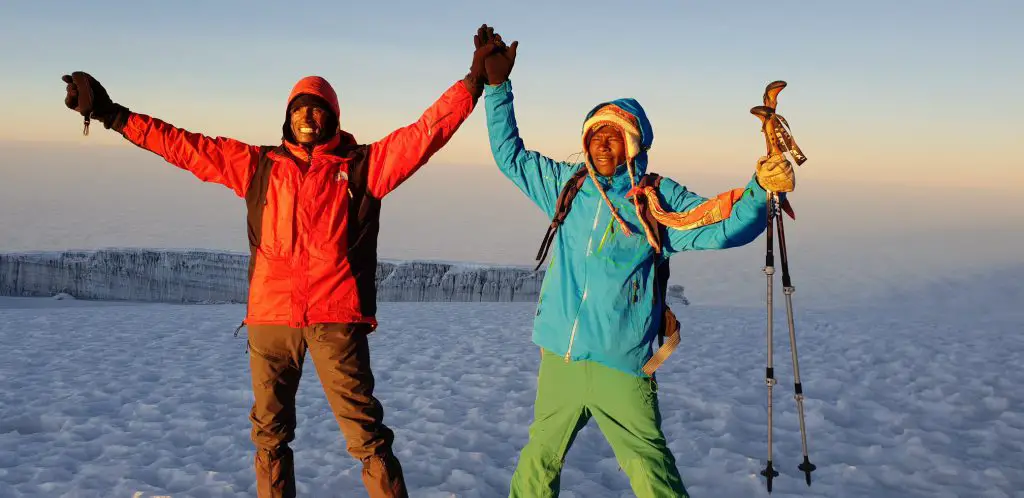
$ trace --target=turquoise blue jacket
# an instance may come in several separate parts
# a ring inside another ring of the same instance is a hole
[[[654,269],[658,256],[647,242],[633,205],[625,196],[632,186],[625,165],[621,165],[612,177],[599,177],[609,197],[634,234],[628,238],[621,233],[593,182],[588,179],[574,200],[571,211],[558,232],[551,250],[552,255],[542,286],[534,324],[533,341],[541,347],[564,356],[567,360],[590,360],[638,376],[644,376],[642,368],[652,353],[664,304],[655,291]],[[500,170],[550,218],[554,215],[557,197],[563,186],[584,164],[557,161],[525,148],[519,134],[514,114],[511,82],[485,87],[487,123],[492,154]],[[718,223],[687,231],[669,229],[663,252],[664,258],[684,250],[722,249],[748,244],[766,229],[766,193],[752,177],[741,199],[733,207],[730,217]],[[660,184],[660,201],[666,210],[674,212],[690,210],[707,200],[666,177]],[[643,152],[635,159],[636,174],[641,177],[647,170],[647,152],[653,141],[653,131],[642,107],[634,99],[620,99],[611,102],[635,116],[641,126]],[[588,113],[585,120],[606,103],[601,103]]]

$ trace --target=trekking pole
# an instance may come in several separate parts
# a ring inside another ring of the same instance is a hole
[[[817,468],[809,460],[804,410],[804,397],[800,377],[798,355],[795,333],[795,324],[792,300],[792,296],[795,291],[789,271],[787,248],[784,229],[784,217],[776,210],[776,220],[778,232],[778,240],[782,271],[782,281],[786,304],[787,318],[794,377],[794,397],[797,407],[803,457],[802,463],[797,468],[804,473],[807,485],[811,486],[811,472]],[[781,151],[789,153],[799,165],[806,161],[806,157],[799,148],[788,129],[788,124],[782,116],[774,113],[771,121],[766,126],[775,138],[775,142]],[[775,108],[777,104],[777,95],[785,86],[785,82],[774,82],[767,87],[764,98],[765,104]],[[779,207],[778,198],[776,194],[776,207]]]
[[[767,390],[767,448],[768,454],[767,465],[761,473],[767,480],[767,490],[771,494],[773,478],[780,474],[773,468],[773,388],[776,382],[773,370],[773,285],[774,265],[773,242],[773,230],[772,219],[774,215],[776,195],[772,192],[768,192],[767,205],[767,225],[766,229],[767,247],[765,265],[763,270],[766,276],[767,327],[766,331],[767,341],[767,361],[765,379]]]
[[[767,391],[767,447],[768,455],[766,468],[761,471],[761,475],[766,478],[767,491],[771,494],[773,479],[780,474],[773,468],[773,390],[775,383],[773,364],[773,302],[774,250],[773,218],[776,214],[777,196],[775,192],[767,191],[766,208],[766,238],[767,244],[764,271],[766,278],[766,307],[767,323],[766,327],[767,349],[767,360],[765,376]],[[766,141],[766,147],[770,155],[780,154],[778,145],[772,138],[767,128],[775,109],[765,106],[757,106],[750,111],[761,119]]]
[[[773,468],[772,457],[772,422],[773,412],[772,393],[775,382],[773,368],[773,277],[774,273],[773,234],[773,217],[778,225],[778,238],[783,277],[783,288],[786,299],[787,319],[794,372],[794,387],[800,425],[803,461],[797,468],[804,472],[808,486],[812,483],[810,473],[817,468],[809,461],[804,414],[802,385],[800,380],[792,303],[792,295],[795,291],[789,274],[782,211],[786,210],[792,217],[792,211],[787,204],[780,202],[777,192],[768,192],[767,207],[767,247],[765,271],[767,281],[767,328],[768,356],[766,372],[766,383],[768,387],[768,466],[760,473],[767,478],[767,491],[771,494],[773,478],[779,475]],[[767,150],[770,155],[782,154],[784,149],[793,156],[798,166],[806,161],[806,157],[795,143],[784,118],[776,113],[777,96],[786,85],[785,81],[774,81],[767,86],[763,98],[764,105],[752,108],[750,112],[761,120]]]
[[[795,330],[792,301],[792,295],[795,291],[789,272],[783,220],[782,215],[777,216],[779,250],[782,270],[782,280],[786,303],[788,325],[794,376],[794,396],[797,406],[803,456],[803,461],[797,468],[804,472],[807,485],[811,486],[811,473],[817,467],[809,461],[805,423],[802,386],[800,378],[798,356],[795,334]]]

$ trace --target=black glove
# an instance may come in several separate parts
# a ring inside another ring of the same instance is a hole
[[[80,113],[85,118],[85,134],[88,134],[88,129],[90,118],[94,118],[102,122],[106,129],[113,129],[120,133],[128,119],[130,112],[127,108],[111,101],[106,91],[100,83],[87,73],[77,71],[69,75],[62,76],[62,80],[67,83],[65,105],[70,109]]]
[[[515,61],[518,45],[518,41],[514,41],[511,45],[506,47],[499,34],[494,34],[491,41],[497,45],[497,50],[487,57],[484,62],[488,83],[492,85],[498,85],[508,80]]]
[[[474,45],[475,49],[469,72],[465,77],[464,81],[474,98],[478,98],[482,93],[484,84],[487,82],[487,78],[484,61],[490,55],[498,48],[493,42],[494,36],[493,29],[485,24],[479,28],[477,33],[474,37]]]

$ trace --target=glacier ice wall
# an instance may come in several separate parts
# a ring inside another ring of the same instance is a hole
[[[248,254],[224,251],[117,248],[81,251],[0,253],[0,296],[51,296],[62,293],[81,299],[182,303],[241,303],[246,301]],[[544,274],[520,267],[420,261],[382,261],[377,266],[378,301],[536,301]]]

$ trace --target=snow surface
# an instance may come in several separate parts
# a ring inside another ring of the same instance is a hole
[[[244,303],[247,298],[248,254],[226,251],[125,248],[52,252],[0,253],[0,296],[52,296],[60,294],[81,299],[181,303]],[[544,273],[520,267],[466,263],[423,261],[382,261],[378,263],[376,274],[378,301],[536,301]]]
[[[777,309],[775,462],[781,473],[772,496],[883,497],[1024,497],[1024,306],[1024,268],[1016,267],[964,281],[946,281],[888,296],[873,306],[802,310],[797,292],[797,327],[811,461],[819,466],[809,489],[796,469],[801,457],[783,309]],[[202,306],[0,298],[0,339],[6,351],[0,365],[0,497],[216,497],[255,496],[247,415],[252,399],[243,339],[230,335],[244,308],[237,304]],[[414,497],[504,497],[532,415],[538,355],[529,338],[534,306],[528,303],[384,303],[380,309],[381,328],[371,336],[377,385]],[[760,476],[766,453],[763,311],[758,308],[690,306],[683,309],[684,343],[659,374],[664,430],[693,497],[767,497]],[[299,396],[298,431],[295,445],[300,497],[364,496],[357,462],[348,456],[309,359]],[[630,497],[629,485],[594,423],[584,428],[568,455],[562,481],[563,497]]]

